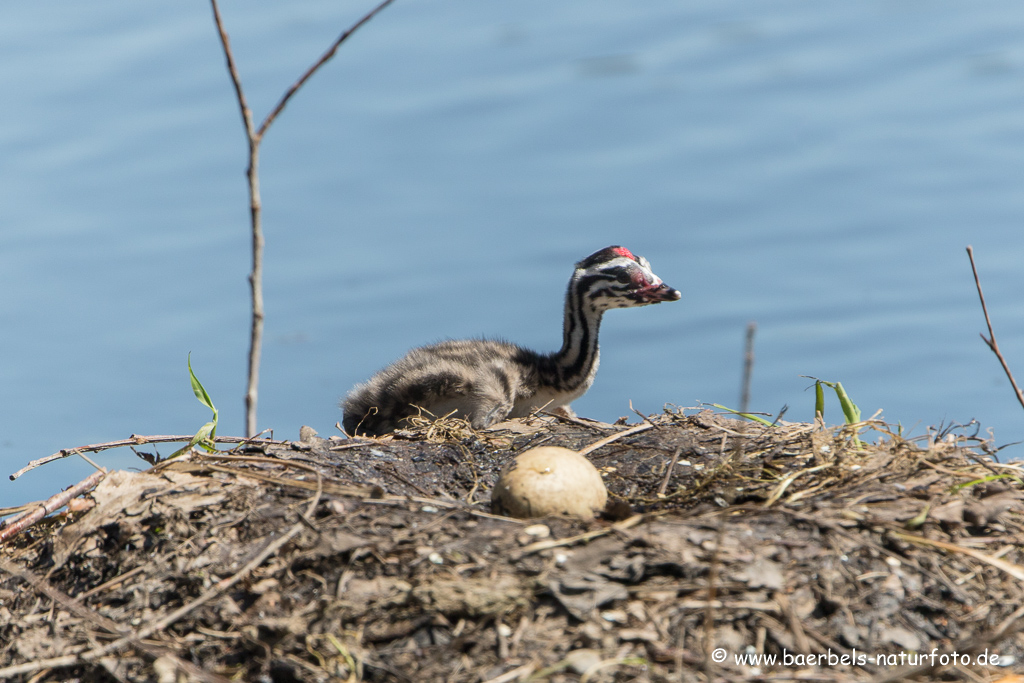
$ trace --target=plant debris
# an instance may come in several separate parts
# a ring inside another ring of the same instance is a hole
[[[457,420],[430,423],[381,439],[321,439],[305,428],[300,442],[243,446],[221,453],[192,452],[141,472],[111,471],[88,496],[92,508],[45,517],[7,540],[0,550],[0,678],[28,681],[438,681],[506,683],[517,681],[892,681],[901,679],[1017,682],[1024,655],[1024,489],[1019,466],[995,462],[989,443],[968,435],[935,432],[918,441],[902,438],[877,421],[826,429],[822,424],[761,425],[704,412],[667,411],[633,427],[539,416],[476,432]],[[522,450],[543,445],[583,451],[603,439],[587,456],[601,472],[610,494],[603,519],[509,519],[489,511],[490,491],[503,464]]]

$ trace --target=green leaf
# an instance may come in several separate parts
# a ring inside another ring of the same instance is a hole
[[[1017,478],[1010,474],[999,474],[997,475],[992,475],[955,485],[951,487],[951,492],[957,492],[965,488],[972,487],[976,485],[1002,479],[1015,479]]]
[[[218,423],[219,414],[210,397],[192,369],[189,354],[187,358],[187,363],[192,389],[197,399],[212,411],[212,419],[201,427],[186,446],[172,454],[170,458],[178,456],[193,447],[198,446],[209,452],[217,452],[214,440]]]
[[[823,412],[824,406],[824,400],[823,391],[821,385],[828,386],[834,390],[840,402],[847,424],[852,424],[860,422],[861,416],[860,408],[853,403],[840,382],[832,382],[808,376],[803,376],[815,380],[815,389],[816,393],[815,408],[816,412]]]
[[[905,527],[909,529],[916,529],[923,525],[927,519],[931,504],[930,502],[924,504],[924,506],[920,513],[913,518],[905,522]]]
[[[828,386],[834,390],[841,405],[847,425],[861,422],[861,413],[859,407],[853,403],[840,382],[832,382],[818,379],[814,377],[804,376],[815,381],[815,408],[816,412],[823,411],[824,405],[824,393],[821,385]],[[859,447],[862,443],[856,433],[853,436],[853,441]]]
[[[833,387],[839,400],[848,424],[853,424],[861,421],[861,412],[858,406],[852,402],[841,383],[837,381]]]
[[[192,370],[190,360],[190,352],[187,358],[188,369],[190,377],[192,388],[198,400],[204,405],[210,409],[216,414],[217,410],[207,392]]]
[[[714,407],[756,422],[769,426],[773,426],[773,423],[757,415],[737,411],[719,404],[712,404]]]

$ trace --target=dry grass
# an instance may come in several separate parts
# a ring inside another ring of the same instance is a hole
[[[159,466],[145,473],[112,475],[93,493],[98,505],[77,517],[48,518],[6,545],[0,572],[0,676],[25,680],[199,680],[350,681],[693,681],[758,680],[880,681],[915,675],[922,680],[998,681],[1013,668],[949,662],[949,657],[988,652],[1023,661],[1024,512],[1020,468],[988,458],[989,444],[970,436],[936,432],[916,442],[875,421],[833,429],[804,424],[767,427],[702,413],[684,416],[677,411],[653,418],[649,428],[623,435],[591,453],[619,507],[615,522],[547,519],[535,524],[488,513],[489,488],[501,466],[513,453],[541,444],[583,449],[618,428],[542,420],[478,434],[461,421],[418,422],[397,438],[268,446],[233,459],[203,456]],[[777,656],[776,665],[740,663],[733,656]]]

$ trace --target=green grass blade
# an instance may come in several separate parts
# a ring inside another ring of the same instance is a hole
[[[990,475],[985,477],[962,483],[952,486],[950,490],[954,493],[966,488],[972,487],[976,485],[1002,479],[1018,479],[1014,475],[1008,474],[1000,474],[996,475]]]
[[[760,416],[748,413],[744,413],[724,406],[719,404],[712,404],[714,407],[756,422],[769,426],[773,426],[773,423]]]
[[[861,422],[861,412],[859,408],[851,399],[840,382],[832,382],[808,376],[803,376],[815,381],[815,412],[823,417],[824,403],[824,392],[822,386],[827,386],[834,390],[843,410],[845,420],[847,424],[855,424]],[[856,433],[853,436],[853,441],[858,447],[862,444]]]
[[[203,425],[189,443],[190,447],[197,445],[209,452],[215,452],[216,450],[213,438],[215,435],[216,426],[215,422],[211,421]]]
[[[219,419],[219,413],[206,390],[195,374],[191,366],[190,353],[187,358],[187,363],[192,389],[197,399],[212,411],[212,419],[200,428],[187,446],[175,453],[171,457],[178,455],[192,447],[198,446],[209,452],[216,452],[214,439]]]
[[[916,529],[923,525],[927,520],[931,505],[929,501],[924,506],[920,513],[913,518],[905,522],[905,527],[909,529]]]
[[[187,358],[188,369],[191,381],[191,385],[195,395],[200,402],[216,414],[217,410],[213,404],[212,400],[207,392],[192,370],[190,360],[190,352]]]
[[[836,382],[833,387],[839,400],[845,417],[848,424],[853,424],[861,421],[861,412],[858,406],[852,402],[842,385],[841,382]]]

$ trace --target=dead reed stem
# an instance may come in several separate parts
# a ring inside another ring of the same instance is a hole
[[[753,368],[755,356],[754,355],[754,342],[757,326],[756,322],[752,321],[748,323],[746,331],[743,375],[741,389],[739,412],[744,413],[748,411]]]

